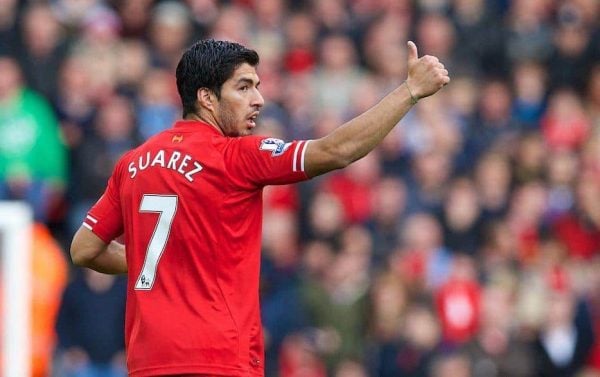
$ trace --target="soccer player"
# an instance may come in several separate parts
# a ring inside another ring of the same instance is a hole
[[[258,53],[235,43],[203,39],[185,51],[176,69],[177,86],[183,105],[183,119],[123,156],[116,165],[104,194],[91,209],[72,242],[71,253],[74,264],[110,274],[128,273],[126,322],[125,327],[128,369],[131,376],[183,375],[262,376],[264,355],[258,293],[262,206],[262,190],[265,185],[299,182],[348,165],[371,151],[419,99],[433,94],[449,82],[448,72],[436,57],[418,57],[416,44],[408,41],[408,76],[406,81],[369,110],[320,139],[285,142],[278,139],[251,135],[264,100],[259,91],[260,81],[255,69],[259,61]],[[123,234],[124,245],[113,240]]]

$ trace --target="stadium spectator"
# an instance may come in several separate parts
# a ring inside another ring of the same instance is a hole
[[[151,17],[150,24],[151,60],[154,67],[162,68],[171,70],[175,68],[177,64],[178,58],[183,52],[190,39],[191,29],[192,26],[185,6],[175,1],[167,1],[159,4],[154,8]]]
[[[48,4],[40,3],[31,3],[24,11],[22,23],[23,30],[22,35],[23,40],[22,48],[19,52],[19,61],[25,77],[31,88],[48,98],[53,98],[57,92],[57,80],[59,68],[68,51],[68,44],[56,16]]]
[[[179,107],[174,97],[174,83],[169,73],[164,70],[154,69],[144,74],[145,79],[139,89],[139,101],[137,105],[138,130],[144,140],[148,139],[152,136],[167,128],[167,125],[171,124],[177,119],[179,111]]]
[[[548,293],[548,310],[538,337],[535,342],[535,359],[540,376],[575,376],[584,366],[594,339],[593,331],[589,313],[586,305],[578,301],[570,291],[567,282],[567,287],[561,286],[553,286]]]
[[[9,57],[0,57],[0,200],[25,200],[33,207],[35,220],[43,222],[48,220],[49,212],[61,199],[64,189],[67,172],[65,148],[60,138],[58,124],[55,116],[48,102],[38,94],[25,86],[17,61]]]
[[[61,69],[59,73],[58,81],[59,88],[56,97],[52,100],[55,112],[59,121],[63,139],[70,152],[79,146],[85,138],[91,134],[93,129],[92,122],[95,111],[93,96],[90,89],[91,75],[85,65],[85,61],[81,58],[76,56],[72,56],[63,61]]]
[[[495,278],[487,285],[482,293],[482,302],[480,328],[474,340],[465,346],[464,350],[470,359],[474,376],[495,373],[504,376],[524,377],[532,375],[534,368],[534,353],[527,343],[519,337],[512,325],[515,308],[515,302],[513,294],[514,284],[511,278]]]
[[[341,248],[320,279],[306,280],[301,288],[302,292],[303,305],[307,311],[309,324],[323,335],[323,340],[317,344],[317,349],[325,360],[329,371],[333,372],[339,363],[348,358],[360,358],[363,351],[363,338],[366,330],[367,322],[367,290],[369,282],[368,267],[371,259],[372,245],[369,233],[362,227],[355,226],[347,229],[341,236]]]
[[[74,233],[81,224],[81,220],[103,191],[115,164],[124,153],[140,144],[142,140],[136,127],[133,104],[125,97],[116,96],[111,98],[99,108],[93,122],[93,130],[82,141],[80,145],[72,149],[71,173],[73,178],[70,180],[68,217],[69,233]]]
[[[50,375],[52,363],[52,351],[58,342],[55,330],[55,325],[61,302],[61,298],[67,282],[68,274],[68,266],[62,248],[49,231],[48,227],[41,223],[35,223],[32,228],[32,303],[31,307],[32,343],[32,370],[31,375],[35,377],[42,377]]]
[[[466,178],[458,178],[450,183],[450,187],[441,212],[438,216],[442,226],[444,243],[453,253],[464,253],[473,256],[477,256],[483,235],[483,227],[482,214],[477,195],[473,182]]]
[[[126,376],[124,347],[123,326],[125,311],[125,278],[102,274],[92,270],[86,269],[77,274],[75,278],[70,282],[63,293],[57,323],[58,344],[56,358],[57,358],[55,375],[68,377],[91,376],[122,377]]]
[[[16,54],[19,44],[18,18],[19,16],[19,2],[15,0],[3,0],[0,7],[0,54]]]

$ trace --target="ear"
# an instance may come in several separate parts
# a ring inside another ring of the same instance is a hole
[[[197,92],[197,100],[199,104],[200,108],[204,108],[208,110],[215,111],[215,105],[217,101],[217,97],[212,91],[207,88],[199,88]]]

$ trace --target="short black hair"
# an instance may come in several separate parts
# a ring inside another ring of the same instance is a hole
[[[198,41],[186,50],[178,64],[176,72],[177,89],[182,101],[184,117],[196,111],[197,91],[201,88],[206,88],[212,91],[219,98],[223,83],[229,79],[240,65],[246,63],[255,67],[259,62],[259,57],[256,51],[249,49],[238,43],[208,39]]]

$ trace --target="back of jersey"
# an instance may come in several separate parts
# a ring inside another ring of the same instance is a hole
[[[221,230],[220,213],[225,200],[222,196],[228,191],[222,157],[211,141],[212,133],[172,129],[157,136],[133,152],[126,158],[127,168],[121,187],[128,265],[131,269],[128,303],[128,318],[127,325],[130,372],[175,373],[199,372],[239,374],[242,369],[238,353],[240,345],[235,313],[231,312],[220,283],[224,255],[217,255]]]
[[[167,374],[263,375],[263,345],[258,296],[262,215],[262,187],[267,184],[290,183],[306,179],[303,157],[307,141],[285,143],[277,139],[251,136],[236,138],[225,137],[215,128],[204,123],[183,121],[154,137],[138,148],[126,154],[118,163],[104,195],[89,212],[86,225],[106,243],[124,233],[129,277],[126,322],[127,362],[130,376]]]

